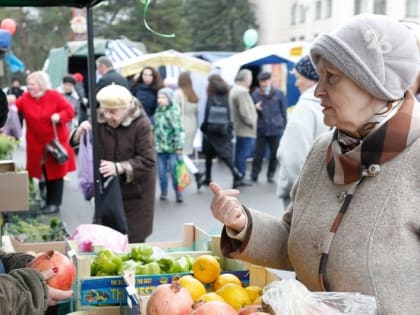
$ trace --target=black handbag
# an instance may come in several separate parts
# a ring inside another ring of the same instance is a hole
[[[61,144],[59,141],[56,128],[56,124],[55,122],[51,123],[53,124],[54,138],[50,143],[46,144],[46,151],[58,162],[56,163],[62,164],[66,162],[69,158],[68,154],[65,148]]]
[[[124,234],[128,234],[128,229],[122,197],[119,180],[119,176],[114,175],[103,179],[102,184],[102,190],[100,196],[101,199],[100,204],[99,214],[95,214],[94,223],[101,224],[107,226]]]

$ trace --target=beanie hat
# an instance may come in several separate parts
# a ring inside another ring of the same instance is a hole
[[[304,77],[310,80],[314,81],[318,81],[319,77],[311,61],[309,56],[304,56],[297,62],[294,69],[297,72]]]
[[[100,107],[103,108],[115,109],[127,107],[133,101],[133,97],[129,90],[121,85],[113,84],[106,86],[99,91],[96,96],[97,101],[100,103]]]
[[[266,71],[262,71],[262,72],[258,74],[257,79],[258,81],[262,81],[269,80],[271,77],[271,73]]]
[[[158,91],[158,95],[161,94],[165,95],[169,101],[169,103],[172,103],[173,101],[173,90],[169,88],[163,88]]]
[[[73,76],[78,83],[83,82],[84,78],[82,74],[78,72],[76,73],[74,73]]]
[[[66,75],[62,78],[62,82],[65,83],[70,83],[74,85],[76,85],[76,79],[71,75]]]
[[[387,101],[401,99],[409,87],[414,81],[419,71],[420,57],[415,35],[402,24],[396,20],[383,15],[363,14],[354,17],[334,32],[330,34],[322,34],[314,40],[310,53],[313,62],[316,66],[321,57],[336,67],[368,93],[380,99]]]

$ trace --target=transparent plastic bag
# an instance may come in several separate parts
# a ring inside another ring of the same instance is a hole
[[[368,315],[376,315],[376,302],[374,297],[352,292],[310,292],[303,284],[296,280],[292,279],[275,281],[264,288],[262,299],[265,305],[269,307],[271,313],[278,315]]]

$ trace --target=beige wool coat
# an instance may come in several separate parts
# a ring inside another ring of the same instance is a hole
[[[231,89],[229,93],[229,102],[231,114],[235,136],[239,137],[243,137],[256,138],[257,128],[257,113],[255,105],[249,92],[249,89],[239,84],[235,84]]]
[[[361,183],[354,196],[332,243],[325,276],[331,291],[349,291],[358,292],[376,297],[379,315],[418,315],[420,310],[420,139],[417,139],[399,155],[382,165],[380,173],[375,177],[368,177]],[[325,157],[332,133],[328,133],[321,136],[314,145],[304,165],[299,179],[292,192],[292,203],[281,220],[254,210],[247,210],[249,221],[242,242],[228,236],[225,228],[222,234],[222,250],[225,255],[258,264],[276,268],[294,270],[298,279],[312,291],[320,291],[317,279],[321,252],[331,225],[341,205],[342,199],[337,197],[349,187],[334,184],[327,175]]]

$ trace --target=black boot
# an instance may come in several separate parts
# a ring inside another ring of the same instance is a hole
[[[205,165],[205,178],[206,179],[202,180],[202,185],[206,185],[208,186],[212,180],[211,177],[212,163],[212,159],[207,157],[206,156]]]
[[[252,186],[252,184],[245,180],[245,179],[241,172],[235,167],[234,167],[232,171],[234,176],[233,189],[235,189],[239,187],[248,186]]]
[[[197,190],[201,190],[200,189],[203,184],[204,180],[204,174],[200,172],[198,172],[194,174],[195,179],[197,187]]]
[[[59,206],[54,204],[49,204],[51,205],[46,205],[44,208],[43,206],[42,213],[47,215],[50,214],[54,214],[58,213],[60,209],[59,210]]]

